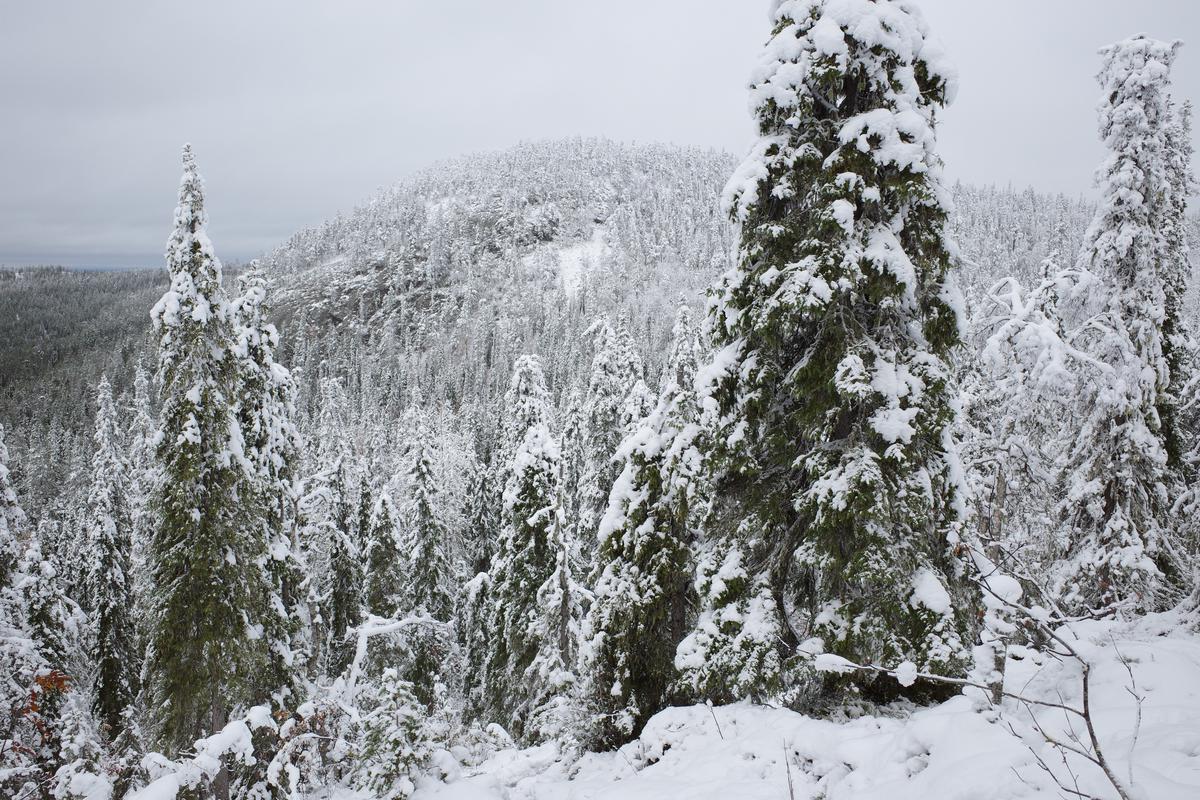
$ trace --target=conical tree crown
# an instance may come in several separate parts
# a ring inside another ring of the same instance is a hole
[[[253,500],[253,463],[248,454],[239,413],[242,386],[233,311],[221,285],[221,265],[207,236],[202,185],[190,146],[185,148],[178,206],[166,253],[170,287],[151,312],[159,342],[158,385],[163,398],[156,441],[157,472],[153,503],[154,525],[149,549],[151,614],[146,675],[152,700],[166,709],[157,720],[163,745],[171,753],[190,746],[199,735],[223,726],[230,706],[258,697],[254,683],[267,657],[264,640],[252,634],[262,619],[269,592],[261,566],[266,556],[266,544]]]
[[[940,669],[956,670],[967,654],[968,616],[940,598],[962,590],[948,556],[962,506],[950,430],[955,416],[947,357],[959,341],[960,296],[954,286],[947,228],[949,202],[935,145],[935,118],[954,91],[954,77],[913,4],[888,0],[790,0],[776,4],[774,31],[752,80],[751,97],[761,136],[726,188],[725,205],[742,230],[740,265],[724,280],[712,319],[718,354],[706,373],[723,418],[716,454],[725,495],[738,498],[715,524],[746,542],[771,586],[779,614],[792,597],[812,621],[796,627],[794,614],[782,619],[789,640],[820,636],[829,648],[856,661],[911,660]],[[916,593],[913,587],[928,584],[942,590]]]
[[[420,423],[415,432],[415,439],[410,452],[410,465],[407,478],[409,495],[404,514],[405,532],[405,556],[408,560],[407,581],[407,603],[410,609],[422,608],[437,620],[449,620],[453,610],[453,600],[451,596],[452,566],[447,550],[448,532],[441,516],[443,501],[435,472],[434,447],[432,435],[425,423]]]

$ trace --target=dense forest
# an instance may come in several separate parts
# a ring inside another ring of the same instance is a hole
[[[751,721],[760,709],[787,715],[771,725],[900,725],[962,711],[958,735],[1008,759],[978,771],[1003,796],[1143,797],[1162,786],[1134,756],[1146,693],[1117,639],[1153,627],[1155,637],[1190,638],[1200,618],[1198,389],[1190,105],[1171,96],[1170,70],[1179,45],[1136,36],[1102,51],[1100,135],[1107,149],[1094,200],[944,183],[935,127],[956,90],[954,74],[910,4],[896,0],[784,0],[750,88],[760,135],[744,161],[719,152],[588,139],[535,143],[436,165],[243,267],[225,268],[208,236],[203,179],[189,145],[163,272],[85,273],[45,268],[0,272],[0,784],[12,798],[409,798],[493,776],[475,797],[567,796],[569,785],[602,787],[623,761],[636,774],[688,747],[683,728]],[[850,797],[865,768],[794,735],[780,747],[791,797]],[[1138,729],[1107,732],[1089,704],[1093,691],[1137,699]],[[903,755],[905,781],[927,770],[934,746]],[[1175,736],[1147,717],[1147,740]]]

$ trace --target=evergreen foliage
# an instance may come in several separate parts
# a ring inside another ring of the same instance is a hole
[[[1164,292],[1162,332],[1163,338],[1163,357],[1168,373],[1168,382],[1159,401],[1159,415],[1162,422],[1169,467],[1184,472],[1187,479],[1195,476],[1186,464],[1187,432],[1196,428],[1188,423],[1183,406],[1188,404],[1189,387],[1196,364],[1194,357],[1196,345],[1185,311],[1186,296],[1192,274],[1191,253],[1188,230],[1188,200],[1197,187],[1192,164],[1192,106],[1190,101],[1178,106],[1168,102],[1164,134],[1167,185],[1159,207],[1159,227],[1164,249],[1160,268]]]
[[[440,514],[444,503],[435,473],[434,446],[431,431],[424,423],[417,423],[409,453],[410,466],[407,477],[408,495],[403,515],[404,532],[401,550],[406,562],[404,586],[406,591],[405,606],[409,611],[421,609],[437,620],[447,621],[452,617],[453,601],[451,588],[456,574],[447,549],[449,534]]]
[[[102,377],[97,393],[97,409],[95,429],[96,450],[93,458],[92,487],[89,496],[89,541],[93,559],[90,595],[94,630],[91,658],[97,669],[94,708],[110,739],[121,734],[126,715],[137,693],[140,662],[135,629],[131,560],[132,538],[132,518],[126,505],[129,489],[126,462],[120,450],[117,413],[110,385],[106,377]]]
[[[1179,254],[1169,252],[1170,220],[1178,213],[1177,180],[1172,180],[1167,87],[1178,44],[1137,37],[1104,48],[1100,77],[1105,99],[1100,108],[1100,134],[1110,152],[1098,175],[1101,199],[1077,265],[1106,281],[1095,326],[1103,331],[1090,348],[1101,365],[1095,390],[1066,463],[1064,517],[1069,528],[1059,589],[1069,608],[1102,611],[1127,603],[1149,607],[1163,574],[1172,570],[1165,557],[1172,531],[1168,514],[1179,483],[1171,468],[1170,443],[1181,438],[1163,426],[1177,422],[1170,388],[1172,347],[1167,331],[1177,331],[1179,321],[1166,315],[1177,312],[1179,264],[1167,263]]]
[[[550,526],[548,545],[553,562],[553,570],[536,592],[536,613],[529,628],[530,639],[538,643],[536,652],[525,672],[523,683],[528,697],[528,718],[523,721],[523,734],[528,739],[538,741],[557,740],[566,750],[578,745],[577,737],[583,723],[576,666],[585,613],[591,594],[575,577],[572,566],[578,559],[562,510],[560,492],[549,512]]]
[[[773,697],[795,695],[785,685],[787,677],[779,646],[783,634],[780,610],[765,576],[750,571],[737,541],[708,541],[697,550],[695,588],[699,601],[699,612],[692,628],[677,649],[674,664],[680,675],[680,690],[689,695],[721,704],[746,699],[762,703]]]
[[[20,555],[20,538],[27,524],[27,518],[19,503],[11,478],[9,463],[9,453],[5,439],[5,429],[0,425],[0,587],[10,586]]]
[[[1020,582],[1083,616],[1197,603],[1200,402],[1187,203],[1192,187],[1190,109],[1167,95],[1176,45],[1138,37],[1104,49],[1101,202],[942,184],[934,129],[955,82],[911,0],[775,0],[772,35],[750,89],[761,136],[719,203],[717,182],[732,166],[722,154],[587,141],[528,146],[437,168],[292,241],[239,273],[233,292],[205,232],[204,191],[189,147],[167,259],[170,286],[153,311],[161,411],[156,417],[139,331],[117,324],[155,282],[143,277],[95,325],[58,307],[124,283],[39,271],[17,279],[0,270],[0,334],[32,284],[63,297],[34,304],[46,331],[101,331],[110,353],[63,333],[64,358],[41,345],[0,346],[0,444],[0,795],[114,800],[164,775],[144,797],[410,797],[425,776],[493,770],[496,749],[549,742],[529,755],[574,778],[580,747],[618,747],[668,705],[698,701],[788,704],[836,717],[891,700],[924,701],[941,692],[913,673],[965,674],[976,641],[974,680],[995,688],[1011,644],[1033,664],[1046,646],[1013,628],[1013,609],[968,587],[1013,584],[987,560],[1017,553],[1028,570]],[[694,331],[687,298],[669,326],[674,292],[691,299],[720,270],[730,270],[712,292],[707,331]],[[652,725],[647,752],[629,753],[635,770],[655,760]],[[954,287],[959,262],[970,303]]]
[[[589,329],[594,338],[594,353],[584,406],[584,421],[582,429],[583,464],[580,468],[575,506],[576,515],[576,537],[585,548],[585,556],[589,555],[594,547],[596,531],[606,507],[608,494],[617,475],[617,466],[614,457],[627,427],[628,417],[638,412],[626,413],[626,400],[640,376],[641,361],[636,358],[626,330],[613,327],[606,318],[601,318]]]
[[[485,461],[476,461],[468,488],[466,502],[467,531],[466,542],[471,576],[488,571],[495,547],[495,539],[500,526],[500,491],[496,485],[496,469]]]
[[[263,551],[256,566],[262,573],[257,582],[264,594],[261,598],[263,637],[267,651],[267,665],[256,688],[261,692],[290,696],[296,693],[296,681],[303,670],[303,648],[297,648],[308,609],[300,608],[307,598],[305,570],[294,513],[296,497],[295,472],[301,448],[299,434],[294,424],[294,386],[290,372],[273,358],[279,339],[275,326],[267,321],[266,280],[255,267],[239,276],[239,291],[233,305],[236,342],[234,354],[238,361],[238,411],[249,475],[245,488],[239,492],[239,501],[260,528]]]
[[[312,479],[302,505],[308,523],[305,541],[322,544],[325,549],[324,582],[319,594],[318,603],[327,643],[325,674],[338,675],[349,665],[353,652],[353,644],[347,636],[362,621],[365,589],[364,555],[352,530],[344,466],[340,458],[335,464]],[[366,532],[370,529],[369,517]]]
[[[28,545],[16,570],[22,579],[19,585],[23,607],[21,616],[39,661],[53,673],[68,677],[75,649],[82,638],[83,628],[86,624],[86,616],[80,608],[63,590],[58,572],[46,558],[39,539],[35,536],[30,538]]]
[[[610,494],[608,510],[600,523],[594,598],[588,628],[591,639],[587,664],[591,711],[597,715],[598,738],[604,744],[617,744],[630,737],[672,698],[677,681],[674,653],[691,626],[695,600],[692,590],[694,533],[704,515],[707,498],[701,449],[700,410],[693,386],[697,367],[697,344],[688,309],[682,306],[677,312],[671,356],[663,380],[664,387],[656,408],[623,442],[618,452],[624,464]]]
[[[527,673],[544,649],[557,646],[543,638],[547,631],[534,629],[541,612],[537,592],[554,574],[558,557],[553,540],[559,505],[561,458],[559,446],[549,429],[550,413],[541,362],[536,356],[522,356],[514,366],[513,377],[506,404],[506,418],[527,420],[527,426],[511,458],[503,499],[503,518],[497,551],[490,570],[492,609],[489,634],[490,646],[484,693],[488,717],[502,721],[518,736],[524,736],[529,716],[539,699],[535,687],[525,682]]]
[[[400,678],[395,669],[384,669],[380,678],[372,706],[366,713],[362,722],[361,745],[358,755],[357,782],[361,788],[380,800],[405,800],[416,791],[415,779],[428,757],[428,746],[424,738],[423,713],[408,683]]]
[[[960,298],[955,288],[947,223],[949,199],[941,184],[934,130],[937,114],[954,93],[954,80],[914,6],[889,0],[842,2],[793,0],[776,3],[772,37],[752,80],[751,97],[761,136],[726,188],[726,204],[742,235],[740,265],[722,281],[711,320],[718,353],[707,370],[722,419],[716,450],[719,495],[733,509],[716,522],[720,535],[737,540],[750,584],[768,582],[788,646],[816,637],[829,652],[863,663],[912,661],[924,669],[958,675],[968,662],[972,623],[959,564],[953,553],[963,509],[958,458],[950,430],[955,420],[953,384],[947,359],[959,341]],[[903,687],[877,686],[885,696]]]
[[[480,720],[488,713],[489,703],[487,692],[495,687],[495,678],[489,678],[488,672],[492,656],[492,632],[490,628],[492,620],[492,580],[489,572],[479,572],[463,586],[459,593],[455,616],[455,624],[462,661],[463,716],[469,720]]]
[[[5,442],[4,429],[0,425],[0,790],[14,797],[23,792],[34,793],[39,759],[47,754],[42,715],[32,712],[31,702],[40,699],[36,677],[45,674],[45,664],[30,633],[24,587],[29,580],[22,570],[21,547],[27,535],[27,520],[11,484],[9,466],[9,452]]]
[[[401,589],[403,585],[407,564],[401,553],[399,534],[400,517],[390,493],[386,488],[379,492],[373,509],[365,556],[367,566],[365,603],[369,613],[381,617],[394,617],[401,608]]]
[[[403,613],[443,623],[451,621],[454,614],[454,588],[457,576],[449,551],[450,533],[441,516],[446,505],[435,470],[435,449],[432,433],[422,413],[415,412],[408,455],[410,465],[406,476],[407,496],[402,513],[403,529],[400,546],[403,574],[400,579],[401,601],[400,609]],[[431,712],[439,703],[439,686],[448,683],[454,638],[447,636],[443,625],[421,623],[406,627],[404,642],[406,654],[402,676],[411,683],[416,696]]]
[[[151,511],[155,482],[155,443],[156,421],[151,407],[152,391],[150,376],[140,361],[135,369],[132,400],[126,410],[130,419],[127,436],[126,459],[128,466],[127,490],[129,513],[131,519],[130,580],[139,619],[148,616],[149,598],[145,595],[149,582],[147,552],[153,526],[153,515]]]
[[[190,146],[184,148],[184,173],[166,258],[172,284],[151,313],[159,342],[158,383],[162,401],[156,445],[158,469],[153,506],[155,523],[148,554],[152,584],[147,657],[143,676],[152,706],[157,708],[158,741],[171,754],[191,746],[198,737],[224,728],[230,706],[256,699],[256,683],[266,656],[264,640],[252,632],[263,616],[263,600],[267,593],[259,566],[267,551],[259,520],[253,517],[253,506],[240,502],[252,470],[238,414],[240,375],[234,314],[222,288],[222,267],[207,236],[202,182]]]

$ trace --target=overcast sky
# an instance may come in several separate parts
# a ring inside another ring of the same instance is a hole
[[[175,200],[180,145],[191,140],[207,181],[212,237],[225,260],[249,258],[436,160],[526,140],[581,135],[711,146],[741,154],[751,138],[744,83],[768,32],[768,0],[454,0],[205,0],[201,2],[0,0],[0,264],[53,263],[88,266],[154,266],[160,264]],[[1176,65],[1176,96],[1200,101],[1200,3],[1196,0],[922,0],[925,14],[961,70],[959,101],[945,114],[940,139],[950,178],[1078,194],[1090,192],[1093,170],[1102,155],[1095,131],[1097,47],[1135,32],[1190,41]]]

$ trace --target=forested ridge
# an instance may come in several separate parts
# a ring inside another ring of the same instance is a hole
[[[661,369],[675,302],[684,302],[702,317],[706,288],[732,263],[734,229],[719,210],[719,193],[737,160],[727,154],[664,146],[624,145],[597,139],[528,144],[512,151],[437,165],[350,213],[300,233],[260,261],[273,292],[272,318],[280,330],[282,352],[296,373],[311,376],[298,401],[311,412],[316,380],[290,358],[300,336],[317,340],[300,348],[335,354],[329,365],[347,381],[358,381],[357,369],[343,363],[403,338],[416,367],[397,371],[407,380],[443,383],[428,390],[456,405],[494,399],[507,385],[506,365],[536,328],[541,338],[528,347],[551,360],[550,383],[568,371],[571,385],[583,382],[590,350],[584,331],[596,315],[628,316],[651,373]],[[83,470],[90,448],[95,382],[106,372],[118,394],[131,392],[136,362],[151,364],[153,345],[146,319],[166,280],[165,272],[97,272],[35,267],[0,271],[6,336],[0,338],[0,419],[10,426],[9,447],[22,455],[28,436],[44,436],[51,427],[64,444],[48,458],[46,483],[21,485],[37,497],[61,484],[72,469]],[[961,278],[970,303],[1004,275],[1030,280],[1051,252],[1076,252],[1093,207],[1088,201],[1021,190],[955,184],[951,223],[962,257]],[[468,388],[485,396],[460,397],[449,376],[421,374],[448,361],[451,369],[488,374],[487,385]],[[565,250],[567,263],[580,269],[579,283],[564,291],[559,262]],[[569,323],[548,322],[548,298],[558,298]],[[18,458],[17,477],[26,480],[25,458]],[[426,253],[432,251],[438,265],[430,275]]]

